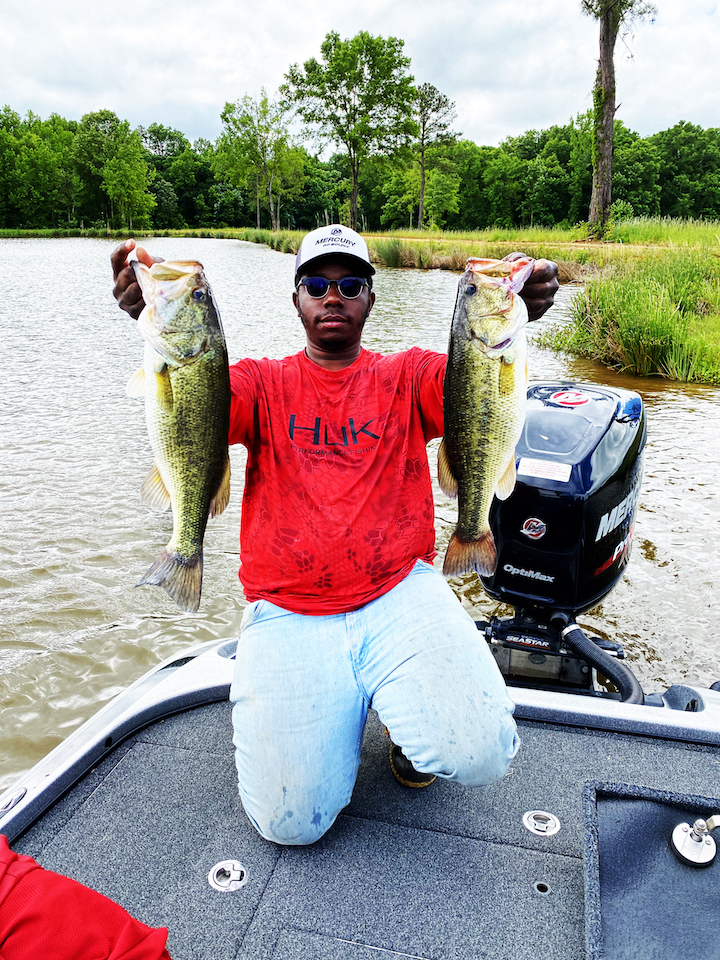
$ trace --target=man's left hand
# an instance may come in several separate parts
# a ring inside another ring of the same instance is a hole
[[[555,262],[543,259],[535,260],[533,271],[519,294],[527,306],[529,321],[538,320],[554,304],[554,297],[559,287],[558,274],[558,266]],[[511,261],[526,256],[522,253],[516,252],[504,257],[505,260]]]

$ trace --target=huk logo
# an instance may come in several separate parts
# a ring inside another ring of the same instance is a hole
[[[291,441],[297,442],[301,438],[314,446],[356,446],[362,443],[361,434],[373,440],[380,440],[380,435],[372,432],[368,428],[375,418],[369,420],[362,425],[356,424],[353,417],[349,417],[346,425],[324,423],[320,417],[315,417],[313,425],[299,425],[296,421],[296,414],[291,414],[289,421],[288,430]]]
[[[531,518],[526,519],[521,528],[521,533],[532,540],[538,540],[544,536],[547,531],[547,527],[544,521],[538,518]]]

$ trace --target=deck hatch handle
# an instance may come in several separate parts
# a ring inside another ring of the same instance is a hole
[[[233,892],[239,889],[246,884],[248,877],[247,872],[243,864],[236,860],[225,860],[216,864],[210,871],[208,875],[208,881],[210,886],[215,890],[219,892]]]
[[[551,836],[557,833],[560,829],[560,820],[554,815],[544,811],[536,810],[526,812],[523,817],[523,825],[532,833],[539,836]]]

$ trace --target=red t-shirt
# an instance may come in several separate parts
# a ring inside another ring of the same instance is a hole
[[[154,929],[133,918],[119,905],[98,893],[69,878],[43,869],[31,857],[14,853],[9,847],[5,835],[0,836],[0,960],[172,960],[165,947],[168,932],[166,928]]]
[[[418,558],[431,562],[435,555],[434,504],[426,449],[427,442],[443,433],[442,394],[446,355],[417,349],[387,356],[363,350],[355,363],[339,371],[328,371],[309,360],[303,352],[282,360],[244,360],[230,367],[232,398],[229,442],[245,444],[248,454],[241,524],[241,563],[239,575],[248,601],[264,598],[293,612],[318,615],[354,610],[388,591],[406,576]]]

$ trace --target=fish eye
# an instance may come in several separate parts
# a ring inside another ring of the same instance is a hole
[[[197,288],[193,290],[192,295],[193,300],[198,301],[203,301],[205,298],[205,292],[202,288]]]
[[[468,296],[473,296],[477,292],[477,288],[475,284],[470,283],[466,285],[465,291]]]

